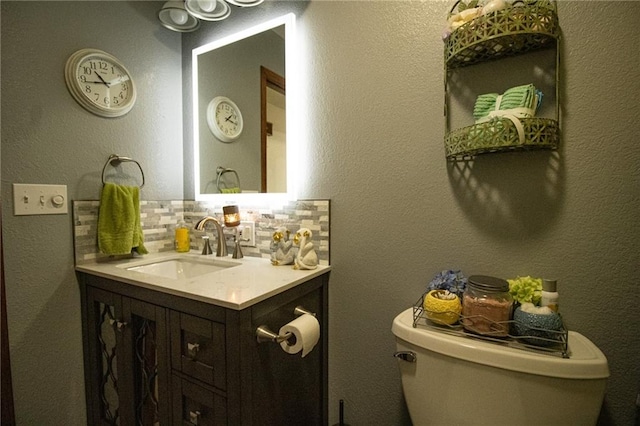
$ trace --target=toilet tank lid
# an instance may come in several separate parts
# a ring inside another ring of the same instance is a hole
[[[409,308],[398,315],[394,320],[392,326],[392,331],[396,337],[421,348],[463,360],[509,370],[537,375],[573,379],[600,379],[607,378],[609,374],[607,359],[597,346],[584,336],[577,332],[569,331],[568,342],[570,359],[543,353],[539,353],[501,345],[486,341],[454,335],[437,331],[424,326],[413,327],[413,308]]]

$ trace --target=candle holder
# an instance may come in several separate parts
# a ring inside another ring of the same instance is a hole
[[[243,258],[243,254],[242,252],[240,243],[242,230],[239,226],[241,222],[240,217],[239,209],[237,205],[231,205],[229,206],[224,206],[223,209],[224,222],[226,227],[235,227],[234,250],[232,258],[237,259]]]

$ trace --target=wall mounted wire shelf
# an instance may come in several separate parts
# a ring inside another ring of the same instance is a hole
[[[532,118],[519,118],[520,122],[524,131],[523,138],[520,138],[516,127],[510,119],[504,118],[495,118],[489,121],[453,130],[445,136],[445,154],[447,159],[452,161],[467,160],[477,155],[489,153],[545,149],[554,150],[558,148],[560,139],[560,132],[558,121],[553,119],[536,117]]]
[[[517,321],[513,320],[496,322],[483,316],[466,316],[460,315],[460,321],[450,325],[434,322],[427,318],[427,311],[423,308],[424,294],[413,307],[413,328],[422,327],[444,333],[471,339],[477,339],[494,343],[498,345],[564,358],[570,358],[568,343],[568,332],[563,324],[560,330],[552,330],[536,328],[526,325],[531,334],[525,335],[515,335],[513,331]],[[499,330],[493,336],[491,332],[476,333],[466,330],[463,325],[466,318],[472,323],[476,317],[481,318],[482,322],[492,324],[491,329]],[[509,330],[507,335],[503,336],[505,328]]]
[[[509,7],[477,17],[454,30],[445,41],[444,53],[445,79],[445,155],[448,161],[463,161],[470,160],[481,154],[518,151],[543,150],[558,150],[560,139],[559,78],[560,54],[560,31],[555,2],[548,0],[519,0]],[[492,120],[452,130],[448,116],[449,102],[448,96],[450,74],[457,68],[549,48],[556,48],[556,109],[555,118],[512,118],[497,117]],[[451,8],[448,18],[453,15],[461,4],[459,0]],[[522,128],[520,134],[513,120],[517,120]]]
[[[555,3],[548,0],[526,1],[515,4],[511,7],[493,12],[476,18],[453,31],[446,41],[444,50],[445,64],[450,69],[456,68],[505,57],[517,55],[531,51],[555,46],[560,35],[560,31]],[[459,5],[459,1],[454,4],[449,14],[449,18]]]

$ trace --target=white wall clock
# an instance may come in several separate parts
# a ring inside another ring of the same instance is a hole
[[[237,105],[227,97],[221,96],[217,96],[209,103],[206,114],[207,122],[211,131],[217,139],[223,142],[232,142],[238,138],[242,132],[243,128],[243,120],[241,112]]]
[[[104,117],[116,117],[124,115],[132,109],[136,100],[136,92],[134,83],[130,73],[122,63],[112,55],[98,49],[81,49],[72,54],[66,62],[65,71],[65,80],[72,97],[83,107],[94,114]]]

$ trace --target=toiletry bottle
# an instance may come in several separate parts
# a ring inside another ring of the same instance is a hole
[[[541,306],[545,306],[549,307],[552,311],[558,312],[559,305],[558,307],[559,294],[557,291],[557,281],[549,279],[543,279],[541,297]]]
[[[175,233],[175,250],[178,252],[190,252],[190,242],[189,229],[183,221],[181,221],[176,228]]]

